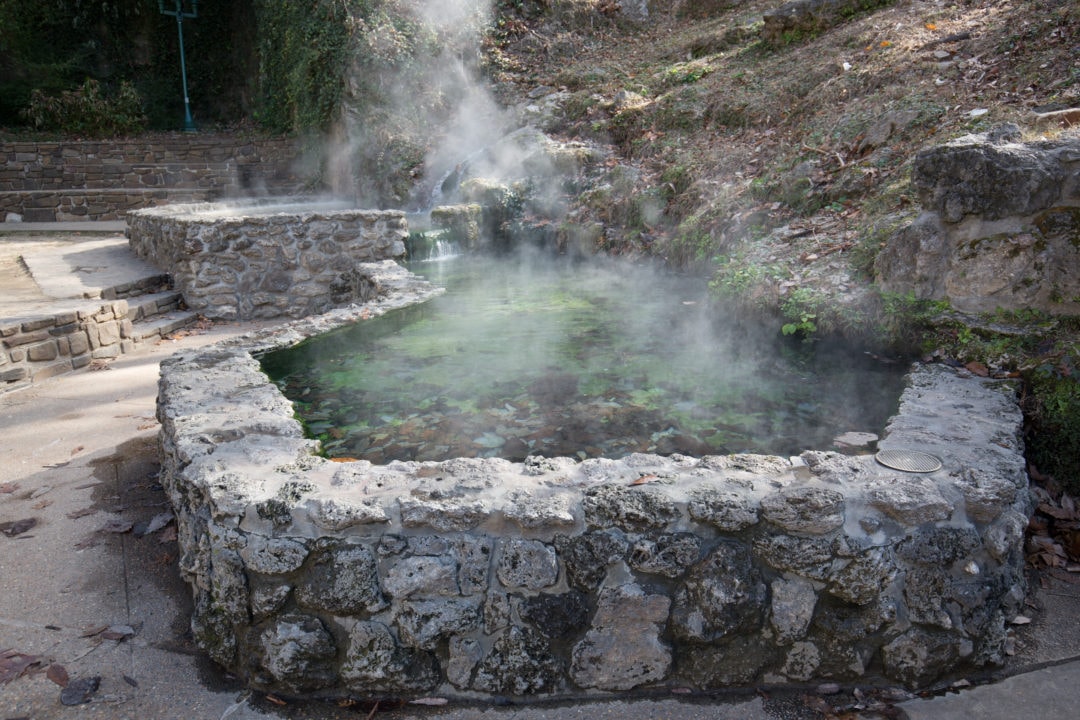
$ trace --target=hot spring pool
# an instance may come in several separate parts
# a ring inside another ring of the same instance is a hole
[[[544,259],[533,255],[498,258],[472,256],[414,264],[410,270],[448,288],[444,296],[262,356],[262,368],[293,402],[309,433],[320,440],[328,456],[364,459],[380,464],[395,460],[439,460],[455,457],[500,457],[517,462],[528,455],[619,458],[635,452],[697,455],[747,452],[790,456],[809,448],[831,447],[837,434],[852,431],[879,433],[896,409],[906,363],[884,364],[855,349],[782,338],[775,327],[761,327],[727,314],[708,298],[705,284],[645,266],[593,259],[588,262]]]

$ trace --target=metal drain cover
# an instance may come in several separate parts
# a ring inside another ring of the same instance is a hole
[[[880,464],[893,469],[915,473],[927,473],[939,470],[942,466],[940,459],[930,454],[909,450],[881,450],[874,456]]]

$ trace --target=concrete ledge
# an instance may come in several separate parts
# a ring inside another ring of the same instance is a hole
[[[330,462],[303,433],[290,404],[260,370],[255,355],[421,299],[431,292],[396,275],[379,281],[392,291],[371,302],[163,362],[158,405],[165,485],[178,516],[182,571],[194,593],[193,635],[210,656],[255,687],[286,695],[315,697],[444,695],[468,698],[568,698],[655,688],[715,688],[837,680],[933,687],[958,672],[1005,662],[1006,622],[1016,615],[1024,598],[1022,537],[1030,509],[1015,387],[937,366],[916,366],[881,447],[935,453],[944,463],[938,471],[916,474],[887,469],[870,457],[811,451],[794,458],[747,455],[712,457],[633,455],[620,459],[529,458],[525,463],[465,458],[419,463]]]

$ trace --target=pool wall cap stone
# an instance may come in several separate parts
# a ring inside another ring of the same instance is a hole
[[[496,458],[455,458],[441,462],[337,463],[318,456],[318,443],[305,437],[291,405],[261,371],[255,355],[432,297],[438,290],[389,261],[372,268],[386,292],[376,299],[174,357],[162,364],[158,406],[163,454],[162,481],[177,512],[182,571],[195,596],[193,635],[209,655],[257,689],[325,697],[383,693],[487,698],[499,696],[561,698],[670,685],[703,689],[826,679],[871,683],[881,676],[914,687],[933,687],[954,673],[1005,662],[1006,623],[1021,610],[1024,594],[1022,538],[1030,508],[1015,384],[964,376],[945,365],[916,365],[879,448],[889,451],[918,446],[948,459],[938,471],[913,476],[886,469],[871,457],[810,450],[795,458],[753,455],[691,457],[636,454],[616,460],[531,457],[519,464]],[[618,637],[635,639],[613,653],[602,650]],[[651,483],[633,485],[643,472],[657,476]]]

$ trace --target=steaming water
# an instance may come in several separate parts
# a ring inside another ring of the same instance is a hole
[[[519,460],[530,454],[617,458],[633,452],[700,454],[738,452],[793,454],[812,448],[827,449],[836,435],[846,431],[879,432],[895,409],[902,383],[903,365],[885,366],[851,349],[804,345],[779,338],[775,328],[751,327],[710,306],[703,284],[628,264],[540,262],[535,258],[492,259],[469,255],[449,261],[419,264],[412,269],[449,288],[446,294],[422,306],[398,311],[263,357],[263,367],[294,402],[310,433],[322,440],[328,455],[363,458],[376,462],[496,456]]]

